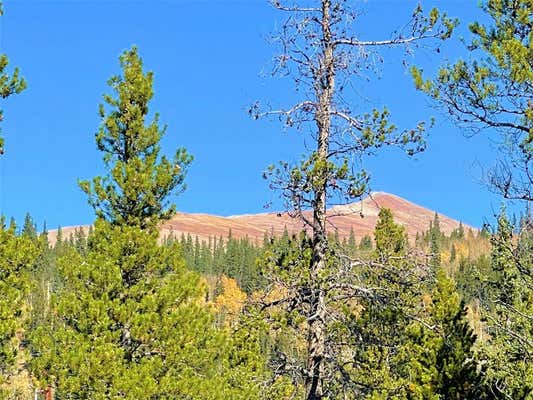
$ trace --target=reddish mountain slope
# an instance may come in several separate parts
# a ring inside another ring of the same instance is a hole
[[[226,217],[204,214],[191,214],[179,212],[174,218],[163,225],[161,229],[162,236],[174,235],[179,238],[182,234],[196,236],[201,240],[206,240],[210,237],[226,237],[231,229],[232,236],[238,238],[247,236],[254,240],[262,240],[266,232],[272,232],[276,235],[281,235],[286,227],[290,234],[300,231],[303,227],[300,221],[292,218],[286,213],[267,213],[248,215],[241,215]],[[380,208],[384,207],[392,210],[396,222],[405,226],[410,236],[414,236],[418,232],[426,231],[434,216],[435,212],[412,203],[397,196],[381,192],[377,192],[361,201],[346,205],[332,207],[328,212],[329,216],[329,228],[331,232],[337,231],[340,238],[347,237],[353,227],[356,238],[360,238],[366,234],[372,235]],[[443,215],[439,214],[441,230],[448,234],[459,226],[459,222]],[[63,228],[63,236],[68,238],[76,227]],[[55,242],[56,232],[50,231],[50,241]]]
[[[340,238],[349,236],[352,227],[357,238],[373,232],[379,211],[381,207],[390,208],[393,212],[395,221],[405,226],[410,236],[415,236],[417,232],[425,231],[434,217],[435,212],[407,201],[397,196],[381,192],[377,192],[359,202],[341,206],[335,206],[328,211],[329,217],[329,228],[331,232],[337,230]],[[234,237],[242,237],[247,236],[253,239],[262,240],[265,232],[272,232],[276,235],[281,235],[285,228],[291,233],[300,231],[303,227],[300,221],[292,218],[286,213],[269,213],[220,217],[202,214],[192,214],[178,213],[173,219],[165,224],[162,229],[162,235],[175,235],[179,236],[183,233],[198,236],[200,240],[205,240],[210,236],[227,236],[230,229]],[[459,222],[443,215],[439,214],[441,230],[448,234],[459,226]]]

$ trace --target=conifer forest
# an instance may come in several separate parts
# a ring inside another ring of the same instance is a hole
[[[100,104],[94,104],[100,123],[87,132],[99,153],[93,177],[80,176],[76,183],[95,215],[90,225],[62,228],[44,226],[29,212],[21,222],[6,215],[0,219],[0,399],[57,400],[75,399],[286,400],[431,400],[488,399],[533,400],[533,0],[479,0],[479,20],[461,20],[447,13],[445,1],[436,9],[417,5],[389,36],[373,38],[357,34],[367,1],[332,0],[264,0],[280,17],[274,35],[272,76],[289,82],[293,92],[275,91],[277,97],[252,102],[241,112],[256,125],[267,121],[271,130],[286,130],[284,141],[295,135],[306,142],[303,152],[257,171],[285,209],[273,212],[273,219],[296,221],[277,230],[265,224],[255,237],[230,228],[225,233],[161,230],[180,219],[178,196],[188,189],[190,171],[200,162],[170,133],[154,104],[157,69],[141,47],[128,43],[116,59],[100,60],[111,72]],[[382,64],[404,64],[404,78],[433,109],[456,128],[458,136],[468,131],[482,140],[500,139],[496,163],[483,173],[483,187],[497,196],[500,206],[483,226],[449,225],[437,211],[422,225],[415,225],[418,215],[401,216],[402,210],[380,205],[370,230],[337,229],[332,210],[348,210],[360,220],[369,221],[364,210],[345,208],[372,195],[371,160],[397,150],[412,159],[431,148],[436,121],[420,113],[412,126],[396,126],[394,113],[371,102],[350,103],[347,93],[362,80],[376,80]],[[2,121],[38,80],[25,73],[25,66],[8,54],[0,55],[0,93],[7,111],[0,114]],[[449,41],[460,42],[461,54],[447,54],[435,73],[404,60],[417,51],[441,52]],[[1,129],[0,158],[9,156],[12,131]],[[4,0],[2,20],[9,20],[9,2]],[[469,35],[459,38],[455,31],[464,25]]]

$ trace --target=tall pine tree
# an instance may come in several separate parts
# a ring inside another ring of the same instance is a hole
[[[31,337],[35,356],[32,362],[32,371],[41,386],[54,385],[59,398],[95,399],[193,399],[197,400],[248,399],[258,398],[263,388],[256,377],[262,364],[260,356],[246,350],[245,343],[234,342],[228,332],[216,327],[214,317],[205,302],[205,289],[198,274],[186,268],[177,241],[163,247],[158,244],[158,224],[170,216],[174,208],[165,206],[167,197],[183,187],[184,168],[190,160],[185,150],[178,150],[173,162],[158,156],[161,133],[156,119],[145,128],[144,121],[152,94],[152,73],[144,73],[136,48],[123,53],[120,59],[123,75],[110,79],[109,84],[117,93],[117,99],[105,96],[106,102],[115,108],[106,114],[101,107],[103,126],[95,138],[110,174],[82,184],[98,216],[94,231],[88,239],[87,248],[80,252],[73,246],[68,247],[58,263],[64,286],[53,296],[52,305],[57,320],[52,331],[40,326]]]
[[[193,158],[182,147],[177,150],[172,160],[160,155],[160,141],[166,130],[159,127],[159,117],[157,113],[147,126],[145,121],[149,112],[149,103],[153,96],[153,73],[143,71],[141,59],[135,46],[121,55],[120,60],[123,75],[113,77],[107,82],[117,96],[105,95],[104,100],[110,109],[100,104],[99,114],[104,119],[96,137],[97,148],[104,153],[104,162],[109,175],[96,177],[91,181],[81,181],[80,185],[83,191],[88,194],[90,203],[94,208],[98,217],[105,219],[114,224],[146,227],[151,226],[171,217],[175,209],[175,205],[169,205],[167,199],[170,194],[184,190],[184,181],[186,170]]]

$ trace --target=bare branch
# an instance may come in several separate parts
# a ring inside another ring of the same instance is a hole
[[[354,46],[366,47],[371,46],[391,46],[407,44],[429,38],[433,38],[439,35],[437,34],[428,35],[414,36],[407,38],[398,38],[386,40],[374,41],[361,41],[357,39],[353,38],[344,38],[336,40],[334,43],[335,46],[339,45]]]
[[[314,13],[312,12],[320,13],[322,10],[319,8],[307,7],[289,6],[283,5],[281,1],[279,0],[271,0],[271,3],[273,7],[281,11],[294,12],[304,13],[309,12]]]

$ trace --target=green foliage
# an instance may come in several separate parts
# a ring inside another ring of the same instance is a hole
[[[364,276],[369,287],[380,287],[380,293],[388,293],[384,303],[362,299],[359,303],[360,312],[355,314],[350,331],[358,340],[354,345],[354,361],[352,373],[362,398],[379,399],[483,399],[487,389],[481,382],[482,372],[479,368],[479,361],[474,352],[476,340],[466,316],[466,308],[455,288],[453,280],[447,276],[440,265],[433,265],[430,270],[417,268],[417,260],[404,257],[408,252],[405,230],[394,222],[390,210],[382,209],[375,231],[376,241],[376,252],[374,256],[377,261],[385,264],[384,271],[379,271],[379,264],[375,264]],[[439,230],[438,219],[431,224],[431,230],[438,234]],[[402,270],[408,270],[416,276],[402,274]],[[436,273],[436,281],[432,281],[432,272]]]
[[[411,155],[425,149],[423,121],[412,130],[398,131],[385,107],[360,114],[334,108],[343,94],[333,84],[339,61],[347,60],[365,45],[334,45],[330,49],[329,68],[306,71],[314,86],[311,99],[281,112],[289,126],[317,123],[317,150],[309,153],[295,166],[284,162],[266,172],[293,210],[313,231],[313,237],[284,233],[279,240],[265,235],[262,249],[246,238],[209,238],[207,243],[188,235],[159,246],[156,227],[175,212],[167,196],[183,190],[186,170],[193,158],[179,148],[171,160],[160,154],[160,141],[165,132],[156,113],[150,123],[148,105],[153,96],[153,73],[145,73],[136,47],[120,56],[122,74],[108,80],[114,94],[105,96],[99,112],[103,122],[96,136],[97,148],[103,152],[108,175],[79,183],[99,217],[88,238],[80,228],[66,239],[59,228],[54,249],[49,246],[46,233],[39,236],[29,213],[19,235],[14,224],[7,228],[0,223],[0,384],[9,377],[27,327],[33,358],[28,362],[38,387],[56,386],[58,399],[286,399],[304,396],[314,362],[309,344],[321,349],[319,375],[321,390],[309,398],[445,400],[496,398],[530,399],[533,394],[532,323],[533,230],[530,216],[524,217],[517,228],[501,213],[493,239],[491,257],[464,255],[465,232],[462,224],[447,237],[441,231],[437,213],[427,232],[417,236],[416,245],[431,250],[430,270],[419,259],[411,259],[405,227],[395,224],[391,210],[381,209],[375,232],[375,249],[369,236],[363,236],[358,247],[353,229],[341,245],[338,235],[327,232],[325,209],[330,200],[359,198],[367,189],[368,175],[362,170],[353,173],[351,154],[371,154],[388,145],[398,145]],[[533,7],[530,0],[487,0],[483,7],[493,22],[492,28],[475,22],[470,28],[474,38],[468,50],[486,55],[443,67],[434,81],[424,79],[420,69],[412,69],[416,86],[444,105],[455,119],[472,127],[506,128],[518,160],[530,166],[533,142],[531,18]],[[246,292],[262,298],[231,327],[222,327],[207,301],[206,287],[199,274],[233,277]],[[419,6],[413,15],[414,40],[449,37],[456,23],[435,9],[425,16]],[[9,76],[7,57],[0,56],[0,97],[5,98],[26,88],[17,68]],[[477,342],[468,321],[465,301],[482,303],[484,339]],[[504,187],[492,182],[506,194],[530,201],[530,176],[521,189],[512,175],[504,175]],[[334,2],[332,27],[348,15],[343,1]],[[457,265],[458,288],[445,271],[447,248],[450,252],[449,264]],[[328,47],[327,36],[309,45],[312,58]],[[305,23],[296,28],[314,38],[318,34]],[[311,326],[319,319],[325,329],[313,337]],[[312,208],[316,218],[307,221],[303,210]],[[403,37],[391,38],[390,45],[402,44]],[[331,87],[322,86],[329,75]],[[491,236],[485,228],[480,239]]]
[[[23,77],[20,76],[20,72],[18,68],[15,68],[11,74],[7,70],[9,62],[7,56],[4,54],[0,54],[0,97],[5,99],[14,94],[17,94],[23,91],[27,87],[26,82]],[[0,135],[0,154],[3,154],[4,150],[4,140]],[[3,112],[4,111],[0,110],[0,121],[4,120],[3,119]],[[3,15],[3,10],[0,2],[0,15]]]
[[[25,235],[17,235],[15,224],[5,227],[5,219],[0,220],[0,384],[10,375],[20,342],[23,336],[23,328],[28,320],[28,311],[25,301],[30,289],[29,274],[34,265],[38,250],[33,241]]]
[[[25,217],[24,222],[22,229],[22,234],[32,240],[35,240],[37,237],[37,229],[33,220],[30,214],[28,212]]]
[[[287,312],[298,315],[307,337],[306,366],[295,369],[304,380],[307,400],[314,400],[339,397],[351,392],[343,383],[350,374],[342,368],[344,354],[342,348],[351,340],[336,332],[347,318],[338,308],[343,308],[335,299],[342,299],[346,302],[368,293],[364,288],[366,268],[354,270],[350,264],[351,254],[340,254],[337,241],[330,239],[326,209],[333,202],[352,201],[367,192],[369,176],[354,160],[366,155],[371,155],[386,146],[398,146],[411,155],[424,150],[426,122],[420,122],[412,129],[400,130],[392,122],[387,108],[371,108],[367,112],[350,108],[344,100],[343,90],[362,69],[374,70],[376,65],[368,66],[369,54],[384,45],[394,48],[431,38],[446,40],[456,24],[435,8],[426,16],[419,5],[414,12],[403,33],[394,33],[389,41],[360,41],[354,22],[359,20],[360,11],[350,2],[342,0],[323,0],[311,7],[305,2],[296,2],[289,6],[278,1],[271,2],[274,7],[291,14],[280,29],[279,39],[283,53],[277,60],[276,71],[292,77],[301,96],[298,103],[281,110],[260,112],[257,104],[251,107],[250,112],[256,118],[263,115],[278,115],[284,119],[287,126],[301,129],[309,134],[313,148],[296,164],[282,161],[279,166],[270,166],[263,176],[271,181],[271,188],[279,190],[292,214],[298,217],[311,232],[312,239],[298,238],[293,248],[285,249],[288,253],[266,258],[271,280],[285,289],[293,307]],[[301,92],[301,82],[307,82]]]
[[[382,260],[387,260],[392,257],[400,257],[406,254],[408,243],[407,235],[405,228],[395,223],[393,219],[392,210],[383,207],[378,214],[378,220],[375,229],[375,242],[376,246],[375,251],[377,257]]]
[[[425,80],[420,69],[413,67],[412,72],[416,88],[426,93],[445,109],[454,120],[461,126],[477,131],[484,128],[495,128],[502,132],[507,159],[488,175],[488,183],[496,190],[502,193],[505,197],[533,201],[533,181],[526,171],[531,170],[533,147],[533,113],[531,91],[531,85],[533,81],[531,30],[533,11],[533,3],[529,0],[484,0],[481,5],[490,21],[490,25],[476,22],[469,25],[473,38],[468,48],[471,56],[469,60],[459,60],[454,64],[445,64],[433,80]]]
[[[408,340],[402,344],[401,354],[408,359],[404,367],[403,373],[407,382],[407,399],[479,399],[486,398],[488,392],[486,387],[482,384],[482,372],[479,368],[474,352],[474,346],[476,339],[466,317],[467,313],[465,306],[455,288],[455,284],[451,278],[447,277],[443,269],[439,268],[437,272],[437,280],[431,296],[431,302],[425,311],[429,316],[426,324],[421,324],[415,321],[410,324],[407,329]]]
[[[459,261],[459,267],[455,277],[457,284],[458,290],[461,294],[466,303],[471,303],[474,301],[479,301],[486,298],[490,290],[487,284],[491,274],[490,257],[483,255],[473,260],[462,257]]]
[[[448,277],[439,264],[430,269],[438,275],[435,283],[426,269],[420,269],[416,259],[408,259],[408,246],[405,228],[395,224],[390,210],[382,209],[375,231],[376,245],[372,261],[356,262],[352,268],[357,268],[358,274],[357,286],[361,291],[357,297],[338,304],[334,299],[343,298],[339,291],[328,292],[328,312],[336,317],[327,326],[328,344],[332,357],[325,366],[329,377],[326,387],[331,397],[382,399],[452,399],[463,398],[482,399],[488,396],[487,386],[482,380],[484,372],[475,351],[476,338],[469,324],[465,305],[456,289],[454,281]],[[295,291],[312,279],[308,269],[312,254],[310,239],[303,235],[299,237],[279,238],[267,250],[262,263],[264,274],[276,276],[279,293],[271,293],[270,303],[281,304],[268,312],[275,338],[270,358],[277,371],[304,368],[306,355],[303,345],[306,339],[304,328],[308,309],[293,307],[296,302],[305,300],[305,292]],[[344,264],[332,251],[328,256],[328,271],[338,270]],[[430,227],[441,237],[438,221]],[[292,376],[296,385],[301,386],[304,382]]]
[[[189,233],[187,236],[182,235],[179,241],[187,267],[202,274],[219,276],[223,274],[228,277],[236,280],[239,285],[246,293],[250,294],[256,290],[263,287],[264,282],[256,262],[263,252],[263,248],[255,244],[247,237],[237,239],[230,235],[225,241],[222,237],[217,240],[211,237],[206,241],[200,241],[196,236],[194,240]],[[173,243],[172,239],[169,243]]]
[[[153,96],[153,73],[144,73],[141,59],[135,47],[121,54],[120,60],[123,76],[113,76],[108,83],[115,93],[116,97],[105,95],[104,100],[110,108],[107,112],[105,105],[100,105],[100,116],[104,120],[96,136],[97,148],[104,153],[104,162],[109,174],[103,177],[96,177],[91,181],[80,181],[80,188],[89,195],[89,202],[94,208],[98,217],[119,225],[125,224],[146,227],[153,226],[162,220],[170,218],[175,210],[174,206],[168,206],[166,199],[173,191],[183,191],[186,169],[192,160],[184,148],[178,149],[172,160],[160,155],[160,140],[166,130],[159,127],[159,117],[157,113],[152,121],[146,126],[145,121],[149,112],[148,104]]]
[[[103,105],[100,110],[104,122],[96,138],[109,174],[81,184],[98,216],[94,230],[86,239],[83,231],[78,230],[66,242],[59,233],[55,247],[60,283],[56,288],[49,305],[53,318],[37,325],[30,336],[32,352],[31,369],[40,387],[56,386],[58,398],[95,399],[175,399],[258,399],[263,396],[264,362],[259,354],[253,355],[237,335],[232,338],[226,330],[217,326],[214,314],[205,300],[206,290],[198,274],[186,268],[178,242],[168,241],[163,247],[158,244],[158,224],[172,215],[174,207],[167,208],[166,199],[174,189],[183,189],[184,169],[192,159],[182,148],[177,151],[173,162],[159,156],[159,142],[163,133],[159,128],[157,115],[149,126],[144,123],[152,93],[152,73],[143,74],[142,63],[135,48],[120,56],[123,74],[108,81],[118,97],[105,96],[106,103],[114,109],[106,113]],[[190,236],[186,244],[192,251],[188,256],[192,264],[199,263],[200,256],[198,240],[195,247]]]
[[[162,247],[158,246],[156,233],[127,225],[115,226],[100,220],[97,224],[86,257],[72,248],[58,262],[65,286],[53,296],[52,305],[57,318],[53,332],[47,327],[38,327],[30,337],[35,356],[31,362],[32,371],[42,385],[52,384],[56,386],[59,398],[101,399],[118,398],[132,399],[145,398],[238,399],[258,398],[259,384],[253,379],[254,365],[232,360],[240,353],[233,353],[232,340],[226,333],[214,327],[214,317],[204,302],[204,290],[196,273],[187,270],[181,257],[178,244]]]
[[[373,246],[372,243],[372,239],[370,235],[366,235],[362,237],[359,245],[359,249],[362,251],[368,251],[372,250]]]
[[[439,243],[439,231],[434,226],[430,233],[430,264],[434,269],[438,268],[441,264],[441,251]]]
[[[498,219],[497,231],[492,238],[491,269],[486,280],[485,298],[483,300],[483,314],[489,339],[484,348],[488,358],[487,380],[491,383],[494,391],[500,397],[511,397],[515,399],[530,399],[533,394],[533,324],[531,323],[533,306],[533,239],[531,225],[527,224],[517,235],[513,233],[513,229],[503,209]]]
[[[461,240],[464,239],[465,235],[464,228],[462,222],[460,222],[459,227],[453,230],[450,236],[451,239]]]
[[[451,248],[450,255],[449,263],[454,263],[457,257],[456,248],[454,244],[453,243]]]

